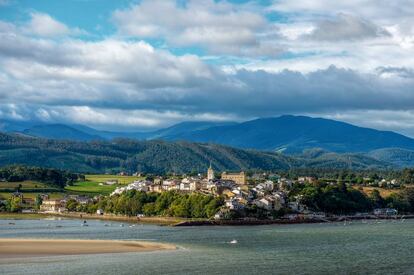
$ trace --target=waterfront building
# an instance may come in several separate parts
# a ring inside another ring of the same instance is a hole
[[[241,203],[240,202],[240,201],[234,198],[232,198],[230,199],[225,201],[225,203],[226,207],[230,209],[231,210],[243,210],[245,206]]]
[[[62,212],[66,210],[63,205],[61,200],[44,200],[40,206],[40,211],[45,212]]]

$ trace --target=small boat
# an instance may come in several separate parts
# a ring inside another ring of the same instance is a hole
[[[238,242],[238,241],[234,239],[235,240],[233,240],[228,243],[233,244],[237,244]]]
[[[124,224],[120,224],[120,227],[124,227]]]
[[[82,226],[88,226],[88,224],[84,223],[82,224],[80,225]]]
[[[11,222],[7,223],[10,225],[15,225],[15,223]]]

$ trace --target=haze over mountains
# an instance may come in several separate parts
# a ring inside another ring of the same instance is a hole
[[[139,167],[144,171],[160,172],[202,170],[213,159],[217,169],[281,169],[305,167],[328,168],[352,168],[357,169],[405,167],[414,165],[414,139],[392,132],[364,128],[332,120],[299,116],[282,116],[275,118],[264,118],[240,123],[230,122],[183,122],[170,127],[149,132],[115,132],[98,130],[81,125],[47,124],[39,122],[23,122],[3,121],[1,130],[12,135],[3,135],[3,140],[13,140],[12,146],[6,142],[0,142],[0,165],[18,163],[38,165],[84,171],[102,172],[112,169]],[[131,139],[112,142],[115,138]],[[126,144],[128,148],[127,152],[122,151]],[[109,148],[115,146],[115,150]]]
[[[326,119],[292,115],[273,118],[263,118],[240,123],[230,122],[183,122],[166,128],[148,132],[120,132],[102,131],[81,125],[48,124],[32,122],[17,122],[5,121],[1,124],[3,132],[14,133],[20,133],[28,136],[58,139],[64,139],[81,141],[102,140],[110,140],[116,138],[127,138],[143,140],[161,139],[171,141],[179,140],[220,144],[239,148],[272,151],[278,151],[286,153],[302,153],[305,149],[318,148],[328,151],[340,153],[355,152],[369,152],[373,150],[388,148],[398,148],[414,150],[414,139],[389,131],[383,131],[355,126],[347,123]]]
[[[111,141],[93,141],[87,142],[29,137],[16,134],[0,134],[0,166],[16,164],[56,168],[80,172],[99,173],[107,172],[111,173],[120,171],[154,173],[174,173],[205,172],[211,162],[216,171],[233,170],[250,170],[273,171],[295,168],[322,168],[345,169],[386,169],[394,165],[371,157],[359,154],[338,154],[317,149],[307,150],[304,155],[291,156],[275,152],[240,149],[222,145],[202,143],[193,143],[180,141],[174,142],[154,140],[148,141],[141,141],[129,139],[118,139]]]

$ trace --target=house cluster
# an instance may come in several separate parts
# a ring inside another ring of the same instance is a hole
[[[156,178],[152,181],[144,180],[137,180],[126,186],[122,186],[115,189],[111,194],[111,196],[120,194],[127,191],[132,190],[147,192],[160,192],[169,191],[192,192],[200,192],[206,194],[220,195],[227,190],[234,190],[238,195],[241,191],[239,186],[247,186],[247,181],[245,173],[243,171],[239,173],[231,173],[223,172],[220,179],[215,178],[214,170],[210,166],[207,172],[207,178],[202,177],[201,175],[189,177],[177,178],[170,178],[166,179],[160,178]]]
[[[252,182],[248,182],[246,173],[242,171],[238,173],[223,172],[219,179],[215,177],[215,173],[211,165],[207,171],[207,177],[205,178],[200,175],[192,177],[161,179],[163,178],[156,178],[152,181],[146,180],[137,180],[126,186],[117,187],[110,196],[118,195],[129,190],[134,190],[146,192],[161,192],[173,190],[183,192],[199,192],[205,194],[219,195],[225,198],[224,210],[244,211],[246,207],[253,207],[260,208],[266,211],[277,211],[283,208],[289,207],[294,211],[302,211],[306,208],[301,204],[299,199],[294,204],[288,203],[287,194],[295,181],[275,175],[255,174],[250,178]],[[297,180],[302,183],[312,182],[315,180],[310,177],[304,177]]]
[[[47,197],[42,198],[42,203],[40,206],[40,212],[49,213],[59,213],[66,212],[67,210],[66,205],[69,200],[73,200],[77,202],[78,204],[85,205],[93,201],[93,199],[87,196],[73,195],[68,195],[61,199],[51,199]]]
[[[398,187],[400,186],[400,182],[398,180],[394,179],[389,180],[383,179],[382,179],[376,184],[380,187],[385,188],[393,188]]]

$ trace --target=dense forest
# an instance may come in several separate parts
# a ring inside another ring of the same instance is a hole
[[[84,180],[84,175],[69,172],[56,169],[52,169],[36,167],[30,167],[18,165],[13,165],[0,168],[0,180],[11,182],[19,182],[28,180],[37,181],[48,184],[58,187],[63,188],[67,185],[70,185],[74,182],[80,180]]]
[[[379,180],[384,179],[390,180],[393,179],[397,180],[399,184],[414,184],[414,168],[394,169],[371,169],[361,170],[339,169],[315,168],[295,168],[278,172],[282,177],[291,178],[296,178],[302,176],[310,176],[318,179],[321,181],[340,181],[353,184],[357,184],[372,183]]]
[[[373,191],[370,196],[367,196],[362,192],[347,185],[342,182],[337,184],[318,183],[312,184],[295,184],[289,194],[290,200],[294,201],[298,199],[311,210],[322,211],[327,213],[342,214],[346,214],[360,212],[368,212],[375,208],[382,208],[387,207],[396,209],[401,213],[414,213],[414,188],[405,188],[400,191],[402,192],[394,193],[383,199],[377,189]]]
[[[177,192],[171,191],[161,193],[148,193],[133,190],[114,196],[102,197],[96,202],[85,205],[78,204],[75,200],[68,200],[67,205],[68,211],[80,211],[84,212],[95,213],[97,209],[103,209],[106,213],[123,214],[121,215],[135,216],[138,214],[144,214],[148,216],[167,216],[191,218],[211,218],[218,210],[222,206],[224,202],[223,198],[194,193],[188,194],[182,194]]]
[[[309,154],[294,156],[285,155],[280,153],[238,149],[220,145],[200,143],[152,141],[140,141],[124,139],[118,139],[111,141],[101,141],[83,142],[34,138],[20,135],[6,134],[0,134],[0,166],[15,164],[21,164],[33,166],[47,167],[86,173],[102,173],[107,172],[112,173],[122,171],[152,173],[156,174],[175,173],[204,172],[208,167],[210,160],[215,171],[231,170],[276,171],[307,167],[314,168],[345,169],[359,170],[364,169],[385,169],[393,165],[358,154],[319,153],[315,155]]]

